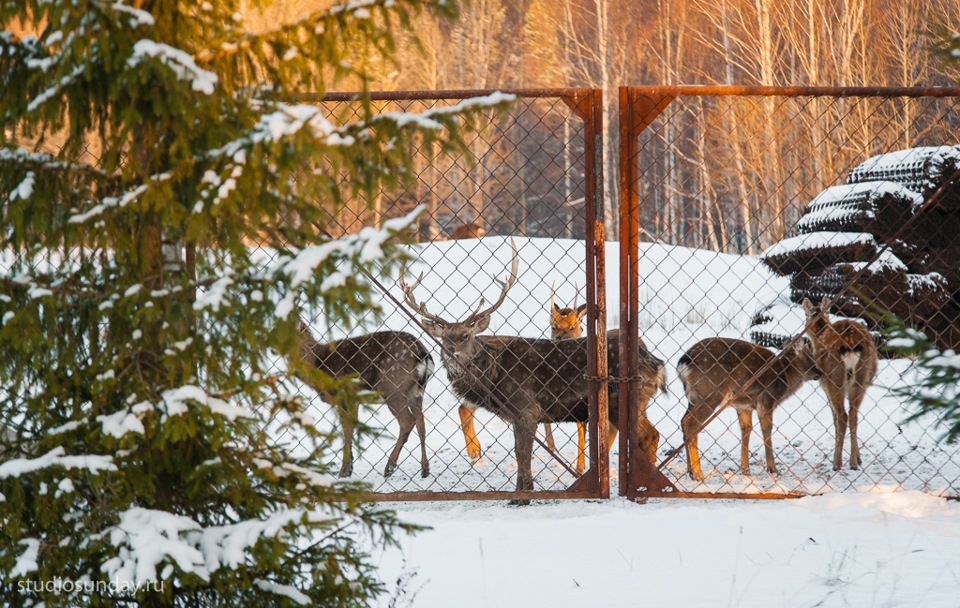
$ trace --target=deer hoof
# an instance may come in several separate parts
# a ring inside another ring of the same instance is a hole
[[[515,499],[507,502],[508,506],[529,506],[531,502],[529,499]]]
[[[384,478],[388,478],[394,473],[396,469],[396,465],[387,464],[384,471]]]
[[[427,468],[423,468],[421,472],[421,476],[422,478],[426,478],[430,476],[430,471],[428,467]]]
[[[352,464],[349,465],[345,463],[341,468],[338,474],[340,478],[350,477],[353,473],[353,469]]]

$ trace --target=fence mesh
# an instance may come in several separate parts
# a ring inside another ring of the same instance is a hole
[[[391,354],[388,362],[372,361],[355,370],[388,403],[360,410],[358,424],[384,430],[377,439],[355,447],[351,477],[369,482],[376,493],[414,497],[419,493],[510,492],[517,486],[518,470],[513,425],[504,419],[517,417],[515,410],[530,410],[529,415],[540,416],[544,395],[531,400],[523,386],[503,394],[504,379],[486,386],[493,399],[510,412],[499,417],[469,401],[452,384],[442,351],[446,343],[449,355],[464,346],[425,331],[420,310],[415,313],[412,300],[443,321],[455,323],[496,302],[509,275],[516,247],[517,278],[473,344],[498,352],[515,337],[550,341],[554,317],[568,337],[583,336],[586,298],[586,124],[570,107],[571,95],[520,96],[506,116],[486,115],[476,130],[465,135],[469,155],[447,156],[425,144],[418,145],[413,160],[415,178],[411,184],[384,187],[370,200],[358,195],[348,198],[321,231],[333,236],[351,234],[423,207],[410,251],[417,261],[405,271],[406,294],[399,279],[382,283],[381,317],[371,314],[356,318],[356,329],[327,326],[320,310],[304,314],[321,344],[383,331],[407,333],[426,350],[434,373],[424,383],[424,396],[403,406],[403,396],[388,397],[397,386],[381,372],[384,365],[405,369],[402,357]],[[492,374],[542,381],[545,374],[553,378],[555,396],[574,391],[581,393],[577,410],[559,417],[586,417],[585,339],[574,348],[558,351],[535,341],[521,343],[530,353],[515,356],[516,344],[499,371],[479,366],[466,374],[487,382]],[[533,491],[565,491],[589,463],[581,454],[580,425],[566,422],[538,428],[532,456]],[[420,112],[457,102],[439,95],[436,99],[374,99],[375,112]],[[357,121],[360,107],[350,100],[326,100],[319,103],[332,122]],[[301,388],[316,417],[329,425],[339,424],[337,410],[305,387]],[[429,476],[422,476],[419,436],[408,416],[397,411],[422,407]],[[396,472],[384,477],[396,438],[411,433],[400,452]],[[563,316],[551,314],[551,301]],[[476,440],[467,438],[472,424]]]
[[[887,310],[926,332],[942,348],[957,348],[960,311],[955,249],[958,186],[957,97],[901,94],[721,91],[703,94],[683,89],[632,89],[620,116],[634,125],[627,169],[634,171],[639,234],[639,334],[652,351],[671,363],[670,395],[653,399],[648,414],[662,436],[659,467],[679,492],[710,494],[802,494],[886,486],[957,494],[960,481],[957,447],[942,443],[943,428],[930,418],[907,424],[908,407],[896,389],[916,384],[917,372],[910,360],[893,358],[881,347],[874,376],[869,368]],[[838,471],[834,465],[837,426],[844,427],[844,412],[836,425],[827,392],[851,391],[855,403],[858,383],[869,384],[857,417],[851,411]],[[768,472],[762,434],[749,429],[749,473],[741,468],[742,425],[760,419],[771,407],[775,473]],[[684,444],[699,438],[703,481],[690,469]],[[851,433],[856,421],[861,464],[850,466]],[[810,327],[825,297],[832,325]],[[814,349],[788,342],[803,333]],[[811,353],[817,369],[802,370]],[[809,301],[813,316],[805,314],[803,300]]]
[[[941,349],[956,349],[960,341],[960,200],[957,96],[919,91],[894,94],[721,91],[633,88],[623,98],[620,119],[631,135],[619,170],[627,176],[620,204],[635,207],[639,245],[633,319],[652,358],[641,359],[642,370],[618,370],[619,334],[608,336],[612,420],[617,418],[617,391],[631,374],[652,377],[664,361],[668,390],[651,397],[646,413],[661,435],[655,463],[678,495],[788,495],[887,487],[960,494],[960,450],[941,441],[942,430],[931,417],[907,424],[908,404],[899,390],[916,384],[920,374],[910,359],[894,358],[882,348],[880,311],[890,312],[927,333]],[[349,196],[319,231],[335,237],[355,233],[424,206],[409,249],[416,261],[406,271],[407,294],[397,278],[384,281],[379,314],[362,314],[351,329],[327,325],[321,311],[304,311],[304,319],[316,340],[316,363],[335,373],[354,373],[386,403],[360,408],[356,423],[377,432],[353,447],[351,469],[341,444],[334,447],[345,476],[371,483],[374,491],[390,498],[507,496],[517,486],[519,461],[514,431],[517,409],[536,401],[535,422],[553,418],[552,442],[538,423],[531,458],[531,490],[549,495],[604,495],[595,485],[585,493],[569,489],[583,469],[597,464],[598,424],[581,440],[588,398],[601,381],[586,382],[587,347],[544,346],[539,340],[584,333],[584,306],[592,304],[603,323],[606,307],[621,311],[616,282],[590,276],[591,214],[592,131],[600,125],[583,120],[572,93],[521,95],[507,116],[488,115],[467,138],[468,156],[450,157],[423,143],[416,149],[412,184],[386,186],[370,201],[345,184]],[[511,411],[500,416],[475,406],[454,387],[444,358],[456,345],[424,330],[425,315],[455,324],[492,305],[495,309],[474,343],[501,352],[510,341],[530,350],[503,369],[519,382],[536,378],[537,401],[515,392],[489,397]],[[836,424],[827,391],[855,377],[854,360],[870,362],[873,343],[879,355],[856,420],[860,461],[850,464],[850,431],[835,469]],[[769,470],[762,437],[766,419],[750,413],[748,473],[741,468],[742,431],[749,417],[733,413],[767,399],[775,473]],[[416,112],[457,102],[456,97],[373,100],[377,112]],[[338,408],[302,384],[299,389],[322,427],[343,428]],[[332,122],[357,120],[359,106],[345,98],[318,102]],[[619,268],[623,243],[605,243],[606,274],[625,285],[629,267]],[[802,303],[813,310],[826,299],[832,325],[820,336]],[[684,444],[696,436],[703,480],[692,477]],[[324,344],[353,344],[359,352],[338,363]],[[624,479],[620,468],[620,492],[630,495],[656,495]],[[472,418],[479,453],[463,432]],[[801,333],[812,339],[807,346],[790,340]],[[789,351],[793,369],[784,370],[783,351]],[[515,258],[517,279],[505,288]],[[619,315],[612,314],[607,329],[621,326]],[[104,249],[90,249],[75,255],[101,255]],[[375,333],[374,347],[360,344]],[[564,411],[544,412],[556,402]]]

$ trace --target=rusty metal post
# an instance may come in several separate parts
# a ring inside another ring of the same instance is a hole
[[[575,114],[584,121],[585,191],[584,211],[585,217],[585,251],[588,367],[586,371],[588,377],[589,423],[590,444],[589,449],[590,468],[570,489],[587,493],[592,496],[608,498],[610,494],[608,434],[598,431],[608,418],[608,384],[596,379],[607,377],[606,311],[605,252],[605,216],[603,172],[602,90],[587,90],[562,99]]]
[[[620,90],[620,257],[621,261],[620,294],[621,319],[619,375],[622,383],[619,396],[620,446],[620,495],[634,496],[639,488],[662,492],[676,491],[675,486],[648,460],[647,451],[640,445],[639,428],[638,347],[639,279],[639,199],[638,136],[670,103],[675,97],[667,95],[652,96],[638,95],[630,88],[623,86]]]

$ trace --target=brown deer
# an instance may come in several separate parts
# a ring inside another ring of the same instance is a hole
[[[688,459],[689,474],[694,480],[703,481],[698,443],[698,432],[717,408],[730,405],[737,409],[741,434],[741,472],[749,476],[749,441],[753,426],[753,410],[757,411],[763,436],[767,471],[776,474],[772,443],[773,412],[778,405],[798,390],[804,381],[818,379],[819,374],[810,345],[798,337],[787,343],[779,355],[753,343],[729,338],[708,338],[696,343],[680,357],[677,367],[688,401],[688,408],[681,421]],[[741,390],[746,381],[771,361],[770,365],[745,390]]]
[[[421,477],[429,477],[429,467],[425,443],[425,425],[422,405],[425,387],[434,370],[434,361],[425,346],[416,338],[408,333],[396,331],[383,331],[324,344],[318,343],[307,325],[300,319],[300,353],[305,363],[333,378],[356,376],[364,389],[376,392],[399,423],[399,435],[384,470],[384,477],[388,477],[395,471],[401,451],[415,426],[419,435],[421,452]],[[344,478],[353,474],[353,433],[358,414],[356,403],[349,404],[310,380],[307,372],[301,376],[329,403],[335,404],[343,432],[343,462],[339,475]]]
[[[851,448],[849,463],[851,469],[857,470],[862,463],[859,451],[857,435],[859,409],[866,392],[876,374],[878,353],[871,335],[865,326],[855,320],[843,319],[833,322],[828,321],[829,298],[823,298],[819,306],[814,306],[808,299],[804,299],[803,306],[807,319],[808,332],[813,344],[814,356],[821,371],[820,384],[826,393],[831,406],[835,428],[834,470],[842,469],[842,451],[846,430],[849,425]],[[849,415],[845,406],[845,399],[849,399]]]
[[[475,407],[483,407],[513,425],[518,472],[517,491],[533,490],[531,460],[537,425],[547,422],[586,422],[589,417],[588,394],[584,374],[587,368],[586,339],[554,340],[501,336],[482,341],[477,335],[488,328],[492,313],[500,307],[517,278],[518,256],[514,245],[509,279],[499,282],[503,290],[493,306],[483,309],[483,299],[475,311],[464,320],[457,322],[449,321],[430,313],[424,304],[417,302],[413,294],[423,275],[410,287],[400,280],[406,303],[422,317],[426,330],[441,341],[443,361],[455,395]],[[664,368],[662,361],[641,349],[639,360],[641,380],[638,417],[642,444],[651,457],[655,456],[659,435],[646,416],[646,406],[656,389],[663,386]],[[610,397],[608,431],[613,439],[617,432],[618,400]],[[608,366],[617,370],[619,347],[608,343]]]
[[[465,239],[480,238],[484,236],[486,232],[482,225],[477,221],[466,224],[460,225],[454,228],[451,233],[448,240]]]
[[[582,337],[582,322],[586,314],[587,304],[577,306],[578,291],[575,286],[574,302],[572,308],[559,308],[555,302],[555,283],[551,287],[550,303],[551,325],[551,340],[578,338]],[[575,469],[576,475],[583,475],[585,460],[586,423],[577,423],[578,437],[578,449]],[[545,439],[548,446],[552,451],[557,452],[553,435],[551,424],[547,422],[544,426]]]

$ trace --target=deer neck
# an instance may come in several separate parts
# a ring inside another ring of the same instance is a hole
[[[476,385],[487,383],[496,379],[496,368],[493,354],[488,346],[482,342],[474,339],[470,356],[462,352],[455,354],[451,353],[448,348],[444,348],[441,355],[450,380],[458,390],[469,390]]]

